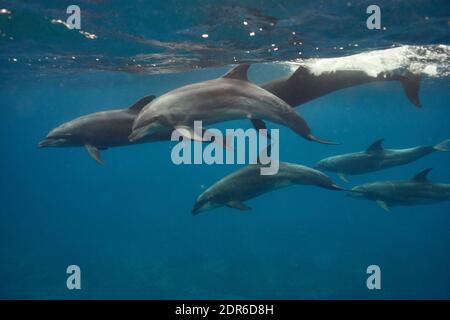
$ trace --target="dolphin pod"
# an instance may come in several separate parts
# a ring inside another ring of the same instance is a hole
[[[39,143],[39,147],[76,147],[85,146],[91,156],[99,163],[103,164],[100,155],[100,151],[112,147],[131,145],[137,143],[129,140],[133,124],[141,109],[154,99],[154,96],[147,96],[139,100],[130,107],[122,110],[110,110],[86,115],[63,124],[51,131],[44,140]],[[384,74],[377,77],[370,77],[362,71],[340,70],[327,74],[317,76],[311,73],[304,67],[300,66],[292,75],[271,81],[261,85],[262,88],[275,95],[293,107],[298,106],[309,101],[337,90],[367,83],[383,81],[400,81],[405,89],[408,97],[415,105],[420,106],[418,93],[420,85],[420,76],[411,74],[401,75]],[[144,139],[140,139],[139,143],[161,141],[170,139],[170,133],[164,133],[160,132]],[[265,123],[258,119],[249,119],[256,129],[265,129]],[[236,72],[237,66],[230,71],[230,73]]]
[[[433,146],[421,146],[405,149],[385,149],[382,145],[385,139],[379,139],[373,143],[364,151],[333,156],[323,159],[316,164],[315,168],[327,171],[331,171],[337,173],[341,180],[348,182],[347,175],[358,175],[381,170],[410,163],[437,151],[443,152],[448,150],[450,139],[445,140]]]
[[[383,181],[359,185],[353,188],[348,194],[349,196],[368,200],[374,201],[383,209],[389,212],[391,207],[396,206],[402,206],[423,205],[441,202],[450,200],[450,184],[433,183],[428,180],[427,176],[432,169],[430,168],[419,173],[409,180],[401,181]]]
[[[53,130],[39,143],[39,147],[85,147],[92,158],[102,165],[100,151],[111,147],[124,146],[140,143],[169,140],[173,129],[183,128],[190,132],[189,138],[198,139],[192,132],[193,121],[201,120],[205,126],[235,119],[249,119],[256,129],[266,129],[265,120],[287,127],[305,139],[325,144],[333,143],[315,137],[305,120],[294,111],[294,107],[335,91],[350,87],[378,81],[399,81],[411,103],[417,107],[421,105],[419,97],[420,76],[407,73],[400,75],[387,73],[372,77],[361,71],[346,70],[315,75],[302,65],[291,75],[258,86],[249,82],[247,78],[248,63],[234,67],[220,78],[189,85],[173,90],[159,97],[147,96],[142,98],[128,108],[104,111],[86,115],[62,124]],[[346,182],[346,175],[362,174],[409,163],[436,151],[447,151],[450,140],[445,140],[433,146],[422,146],[406,149],[384,149],[382,145],[384,139],[379,139],[364,151],[330,157],[319,161],[314,169],[298,164],[280,162],[278,174],[272,175],[260,175],[261,164],[250,165],[227,176],[215,183],[197,198],[191,213],[196,214],[224,206],[241,210],[251,209],[244,202],[268,192],[292,185],[312,185],[331,190],[347,190],[349,196],[376,201],[385,211],[396,205],[411,205],[432,203],[450,200],[449,185],[432,183],[426,178],[431,168],[424,171],[407,181],[383,181],[359,185],[350,190],[339,187],[326,175],[317,169],[335,172]]]
[[[279,162],[279,173],[272,175],[260,175],[260,169],[261,165],[257,164],[247,166],[221,179],[210,187],[198,197],[192,210],[192,214],[197,214],[224,206],[240,210],[249,210],[252,209],[243,202],[268,192],[293,185],[313,185],[327,189],[340,191],[344,189],[336,185],[328,176],[317,170],[302,165],[283,162]]]

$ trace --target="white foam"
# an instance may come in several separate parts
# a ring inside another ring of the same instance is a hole
[[[325,73],[335,72],[339,70],[355,70],[364,71],[367,75],[375,77],[381,73],[387,72],[404,71],[406,70],[415,73],[421,73],[431,77],[445,77],[450,75],[450,46],[445,45],[423,46],[406,46],[406,45],[388,49],[368,51],[348,56],[333,58],[329,58],[299,59],[286,63],[292,71],[296,70],[299,64],[309,69],[313,74],[318,75]]]

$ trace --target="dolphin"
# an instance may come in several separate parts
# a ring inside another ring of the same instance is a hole
[[[250,119],[257,128],[265,128],[264,120],[268,120],[288,127],[307,140],[328,144],[333,144],[315,137],[305,120],[294,111],[292,107],[279,98],[265,90],[249,82],[247,76],[248,64],[242,64],[237,66],[220,78],[184,86],[169,92],[157,98],[143,108],[133,124],[133,133],[129,136],[130,141],[136,141],[151,135],[156,132],[171,132],[175,129],[183,128],[188,130],[183,130],[189,138],[201,141],[202,137],[197,137],[192,133],[194,121],[202,121],[204,125],[208,125],[230,120],[243,119]]]
[[[427,176],[432,169],[430,168],[422,171],[409,180],[403,181],[388,181],[368,183],[357,186],[352,189],[348,196],[369,200],[376,201],[381,208],[389,212],[391,207],[396,206],[407,206],[431,204],[450,200],[450,184],[433,183],[428,180]]]
[[[249,165],[226,176],[211,186],[198,197],[192,211],[194,215],[217,208],[224,206],[240,210],[248,210],[252,209],[243,202],[268,192],[293,185],[313,185],[332,190],[345,190],[336,185],[328,176],[317,170],[302,165],[284,162],[280,162],[278,174],[270,175],[260,175],[261,164],[257,164]]]
[[[353,153],[339,155],[326,158],[318,162],[314,168],[327,171],[336,172],[343,181],[348,182],[346,175],[357,175],[377,171],[396,166],[407,164],[417,160],[436,151],[448,151],[448,147],[450,140],[445,140],[433,146],[421,146],[405,149],[384,149],[382,145],[384,139],[379,139],[373,143],[364,151]]]
[[[294,107],[341,89],[374,82],[393,81],[399,81],[402,86],[407,97],[414,106],[420,107],[421,103],[419,98],[420,82],[420,75],[409,72],[402,74],[396,74],[389,72],[381,73],[375,77],[369,75],[363,71],[355,70],[339,70],[332,72],[315,75],[306,66],[299,66],[297,70],[291,75],[262,84],[261,87],[280,98],[290,105]]]
[[[128,108],[122,109],[104,111],[86,115],[65,123],[50,131],[46,137],[39,143],[39,147],[76,147],[85,146],[91,157],[100,164],[104,164],[100,154],[100,150],[104,150],[110,147],[123,146],[133,144],[138,142],[130,142],[128,138],[131,132],[133,122],[142,108],[154,99],[156,96],[147,96],[142,98]],[[161,133],[147,138],[138,143],[170,139],[170,135]]]

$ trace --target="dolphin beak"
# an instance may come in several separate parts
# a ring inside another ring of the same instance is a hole
[[[353,188],[354,189],[348,189],[344,190],[347,191],[346,196],[349,197],[362,197],[364,193],[361,191],[357,190]]]
[[[56,147],[62,145],[65,141],[66,143],[66,139],[49,138],[45,138],[38,143],[38,147],[40,148],[49,147]]]
[[[144,138],[152,134],[151,125],[146,125],[148,126],[145,126],[133,129],[132,133],[128,136],[129,141],[131,142],[135,142]]]
[[[200,212],[202,206],[197,202],[196,202],[193,207],[191,211],[192,214],[194,215],[198,215]]]
[[[41,148],[48,147],[49,145],[49,138],[48,140],[47,138],[42,140],[38,143],[38,147]]]
[[[57,136],[48,135],[48,136],[39,142],[38,145],[39,148],[50,147],[64,147],[74,145],[75,141],[73,141],[68,135],[67,137]]]

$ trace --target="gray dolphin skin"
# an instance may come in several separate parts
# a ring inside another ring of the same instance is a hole
[[[124,146],[136,143],[129,141],[128,137],[131,132],[132,125],[136,117],[141,109],[155,98],[154,96],[147,96],[142,98],[134,104],[128,108],[115,110],[110,110],[86,115],[65,123],[50,131],[46,138],[39,143],[39,147],[76,147],[85,146],[91,157],[99,163],[103,164],[99,150],[104,150],[110,147]],[[138,142],[138,143],[170,139],[170,135],[158,134]]]
[[[137,141],[156,132],[171,132],[175,129],[180,128],[192,130],[194,121],[202,121],[205,126],[226,121],[240,119],[250,119],[258,128],[265,127],[263,120],[268,120],[272,122],[286,126],[307,140],[315,141],[320,143],[331,144],[314,136],[305,120],[294,111],[292,107],[282,100],[269,92],[251,83],[247,79],[248,64],[243,64],[236,67],[220,78],[189,85],[177,89],[160,96],[143,108],[133,124],[133,131],[129,138],[133,141]]]
[[[374,82],[395,81],[399,81],[403,88],[407,97],[414,106],[421,107],[419,96],[420,82],[420,75],[415,74],[408,72],[402,75],[391,73],[382,73],[375,77],[370,76],[363,71],[355,70],[339,70],[332,72],[319,75],[315,75],[309,71],[307,67],[300,66],[292,75],[262,84],[261,87],[275,95],[294,107],[305,103],[338,90],[346,88]]]
[[[409,180],[403,181],[389,181],[369,183],[364,184],[354,187],[348,196],[374,201],[382,208],[389,212],[391,207],[396,206],[410,206],[431,204],[450,200],[450,184],[433,183],[428,180],[427,175],[433,169],[429,168],[419,173]]]
[[[224,206],[240,210],[248,210],[252,209],[243,202],[268,192],[293,185],[313,185],[332,190],[345,190],[336,185],[327,175],[317,170],[302,165],[283,162],[279,162],[279,173],[272,175],[260,175],[261,164],[250,165],[238,170],[223,178],[210,187],[199,196],[192,210],[194,215]]]
[[[347,182],[346,175],[358,175],[381,170],[410,163],[437,151],[448,151],[448,147],[450,140],[445,140],[434,146],[421,146],[405,149],[384,149],[382,145],[384,139],[380,139],[371,144],[368,149],[364,151],[334,156],[320,160],[314,168],[337,173],[341,179]]]

